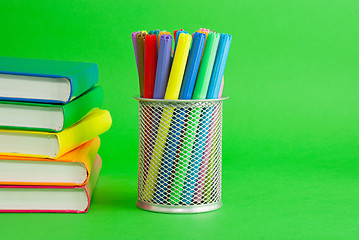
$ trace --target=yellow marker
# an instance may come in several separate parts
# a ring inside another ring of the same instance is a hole
[[[147,176],[144,187],[143,192],[143,197],[145,201],[152,201],[157,181],[157,179],[162,160],[168,134],[171,124],[173,113],[175,109],[172,107],[165,107],[163,110],[155,142]],[[177,100],[180,92],[181,86],[186,65],[191,42],[192,37],[189,34],[181,33],[178,40],[175,57],[172,66],[165,95],[165,99],[172,100]]]
[[[175,54],[169,78],[165,96],[165,99],[177,100],[179,95],[180,90],[187,61],[189,51],[192,37],[189,34],[181,33],[179,37]]]
[[[143,195],[143,200],[147,202],[152,202],[153,197],[162,160],[166,142],[170,127],[174,110],[174,107],[164,107],[161,117],[153,151],[148,169],[147,177],[144,184]]]

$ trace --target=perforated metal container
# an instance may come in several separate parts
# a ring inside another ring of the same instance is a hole
[[[139,98],[139,154],[138,187],[138,195],[137,206],[146,210],[171,213],[191,213],[212,211],[221,207],[221,175],[222,153],[222,117],[223,99],[203,100],[166,100],[144,99]]]

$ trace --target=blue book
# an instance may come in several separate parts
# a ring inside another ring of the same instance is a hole
[[[179,99],[192,99],[192,96],[199,68],[202,56],[203,51],[206,38],[206,35],[202,33],[196,32],[194,35],[191,48],[188,59],[186,69],[184,74],[183,83],[182,83],[180,92]]]
[[[76,62],[34,59],[30,59],[6,57],[0,57],[0,100],[46,103],[65,104],[82,94],[98,83],[99,76],[99,72],[97,64],[93,63]]]
[[[220,37],[219,44],[214,64],[210,81],[207,94],[207,99],[218,99],[221,84],[224,73],[225,68],[231,42],[232,37],[230,36],[232,35],[224,34],[222,33]]]

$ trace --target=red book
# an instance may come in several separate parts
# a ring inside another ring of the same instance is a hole
[[[153,98],[153,97],[155,82],[157,63],[157,35],[146,35],[145,41],[145,45],[144,74],[144,98]]]

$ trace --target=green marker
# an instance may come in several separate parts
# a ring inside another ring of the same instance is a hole
[[[177,166],[174,174],[173,181],[171,185],[171,190],[168,202],[172,204],[178,204],[180,201],[185,183],[187,173],[191,158],[191,155],[196,137],[196,133],[199,123],[202,108],[195,108],[189,111],[188,121],[185,127],[183,141],[179,155],[179,161],[178,159],[179,166]]]
[[[201,63],[199,71],[196,82],[192,99],[206,99],[206,97],[210,80],[215,59],[218,46],[220,38],[220,34],[212,32],[208,34],[206,43]]]
[[[178,162],[182,164],[177,167],[174,176],[169,197],[168,202],[172,204],[178,204],[180,201],[182,195],[186,177],[188,170],[191,158],[191,154],[195,144],[196,134],[201,116],[202,108],[193,108],[189,113],[187,127],[185,125],[184,138],[179,154],[179,160]],[[209,84],[220,38],[220,34],[212,32],[208,34],[202,59],[192,99],[206,99]]]

